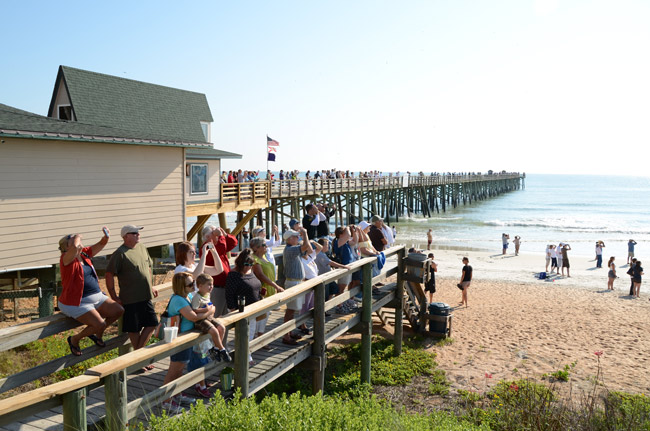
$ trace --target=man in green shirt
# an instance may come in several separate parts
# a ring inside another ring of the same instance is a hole
[[[140,243],[140,230],[144,228],[131,225],[125,225],[120,232],[124,242],[112,255],[107,266],[105,277],[107,289],[112,299],[123,305],[124,310],[122,331],[128,333],[132,347],[136,350],[146,345],[153,332],[158,324],[158,318],[151,300],[159,294],[152,286],[153,262],[145,246]],[[116,294],[114,279],[116,274],[119,284],[119,295]]]

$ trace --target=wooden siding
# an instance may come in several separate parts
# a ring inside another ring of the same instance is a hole
[[[59,239],[66,234],[77,233],[84,235],[84,245],[92,245],[102,236],[101,227],[106,224],[112,232],[111,240],[101,254],[110,254],[121,244],[120,229],[125,223],[146,226],[142,233],[142,242],[148,247],[162,245],[183,240],[185,233],[183,184],[184,172],[182,167],[183,149],[147,146],[17,139],[6,139],[0,146],[0,270],[37,266],[58,262],[60,254],[57,249]]]
[[[191,186],[190,182],[191,180],[191,176],[186,176],[186,201],[189,205],[194,202],[219,201],[220,197],[220,160],[210,160],[190,159],[186,159],[186,169],[189,169],[189,165],[194,164],[199,164],[208,163],[208,194],[196,194],[194,195],[190,194]]]

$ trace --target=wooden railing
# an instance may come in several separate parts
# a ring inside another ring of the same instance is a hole
[[[254,203],[260,201],[268,201],[269,197],[270,185],[270,181],[261,181],[257,182],[231,183],[221,183],[221,204],[232,203],[240,204],[243,202],[247,202]]]
[[[457,175],[453,174],[449,175],[436,175],[414,176],[412,175],[408,177],[408,186],[433,186],[454,184],[472,182],[492,181],[501,180],[520,179],[521,175],[518,173],[500,173],[498,174],[485,174]]]
[[[307,179],[285,180],[275,180],[271,182],[271,198],[291,197],[318,194],[376,190],[381,189],[402,188],[403,184],[401,177],[379,177],[375,178],[352,178],[330,179]]]
[[[362,382],[370,382],[370,368],[372,324],[372,283],[395,274],[399,275],[395,291],[383,299],[403,298],[403,268],[404,246],[396,246],[385,251],[385,256],[398,255],[398,265],[374,278],[371,271],[375,258],[365,258],[350,265],[350,270],[337,269],[245,307],[243,312],[231,313],[221,318],[226,327],[235,329],[235,383],[245,397],[249,395],[249,368],[248,357],[250,353],[297,328],[313,318],[313,340],[311,346],[311,357],[324,365],[326,348],[325,311],[338,305],[362,292],[361,327],[362,339],[361,378]],[[126,354],[90,369],[83,375],[37,389],[0,401],[0,427],[57,406],[63,406],[64,429],[83,430],[87,429],[86,412],[86,399],[89,389],[104,385],[105,393],[105,411],[104,428],[111,430],[123,430],[130,419],[135,417],[141,410],[146,410],[226,367],[224,363],[212,362],[148,393],[140,399],[127,402],[127,373],[160,360],[197,344],[210,337],[195,331],[182,334],[170,343],[160,342]],[[312,290],[315,295],[314,309],[280,325],[264,335],[249,341],[249,322],[257,317],[273,310]],[[14,327],[23,329],[0,332],[0,345],[4,350],[69,329],[72,325],[69,319],[58,315]],[[361,270],[363,274],[362,285],[326,301],[325,286],[346,274]],[[402,301],[398,299],[395,303],[395,353],[401,354],[402,332]],[[314,390],[323,389],[325,366],[314,369]],[[120,343],[121,335],[111,340],[111,348]],[[84,349],[84,359],[88,359],[86,352],[94,348]]]

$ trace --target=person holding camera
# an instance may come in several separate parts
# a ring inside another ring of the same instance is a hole
[[[602,268],[602,258],[603,250],[602,250],[605,245],[603,241],[597,241],[595,246],[596,260],[597,261],[596,266],[598,268]]]
[[[223,262],[219,259],[213,244],[211,242],[207,242],[203,245],[201,254],[198,265],[195,261],[196,257],[196,250],[193,244],[185,240],[177,245],[175,255],[176,267],[173,273],[186,272],[192,274],[195,280],[201,273],[206,273],[214,277],[223,272]],[[213,263],[211,266],[206,265],[207,256],[212,253]]]
[[[510,234],[504,233],[502,235],[502,243],[503,245],[502,250],[502,254],[505,255],[507,251],[508,247],[508,242],[510,238],[509,235]]]

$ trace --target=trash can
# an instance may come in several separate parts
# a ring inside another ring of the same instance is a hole
[[[449,316],[451,311],[451,307],[445,303],[437,302],[429,304],[428,308],[428,312],[430,315],[441,316]],[[446,334],[448,329],[447,326],[447,318],[443,321],[439,321],[429,320],[429,331],[439,333]]]

